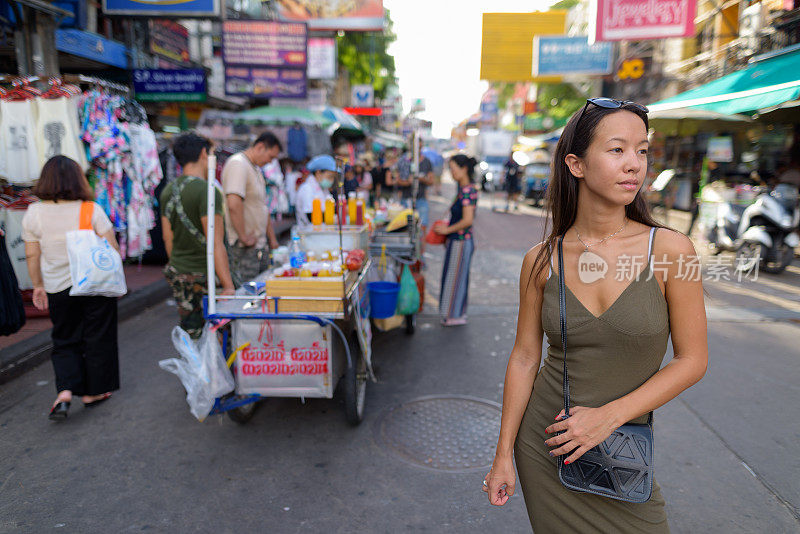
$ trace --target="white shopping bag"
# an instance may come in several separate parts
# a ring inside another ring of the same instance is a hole
[[[66,232],[66,241],[72,284],[69,295],[74,296],[100,296],[117,297],[125,295],[127,291],[121,256],[110,244],[106,239],[97,235],[91,227],[91,214],[95,204],[86,201],[81,207],[80,225],[78,230]]]

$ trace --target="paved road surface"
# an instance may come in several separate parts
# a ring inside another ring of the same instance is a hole
[[[45,416],[54,395],[52,371],[48,363],[0,388],[0,532],[199,532],[352,533],[529,531],[529,526],[520,494],[502,509],[490,508],[480,488],[485,469],[449,473],[421,467],[396,454],[379,434],[392,409],[424,396],[466,396],[500,403],[504,368],[513,339],[516,318],[518,273],[524,251],[541,237],[541,219],[531,214],[494,213],[481,207],[477,221],[477,250],[473,270],[469,326],[442,330],[434,313],[442,251],[434,246],[428,252],[426,309],[412,338],[397,330],[376,336],[374,348],[380,381],[368,387],[366,419],[359,428],[347,427],[339,400],[276,399],[265,402],[248,425],[240,427],[225,417],[212,417],[202,424],[190,417],[178,379],[158,368],[157,360],[175,355],[169,340],[176,310],[164,303],[120,325],[122,388],[107,404],[88,411],[76,403],[66,424],[51,424]],[[796,532],[800,530],[799,392],[800,272],[796,261],[790,272],[746,283],[708,283],[711,365],[705,380],[656,413],[656,474],[666,496],[672,532]],[[444,212],[446,205],[434,201],[434,214]],[[472,416],[467,408],[459,414],[469,424]],[[413,440],[415,436],[397,435],[398,441]]]

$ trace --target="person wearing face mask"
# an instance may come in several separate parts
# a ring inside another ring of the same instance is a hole
[[[319,199],[323,205],[328,191],[333,185],[336,172],[336,163],[333,157],[329,155],[320,155],[312,159],[307,165],[307,169],[310,173],[309,175],[298,189],[296,196],[296,210],[298,222],[302,224],[309,224],[313,207],[313,203],[314,199]]]

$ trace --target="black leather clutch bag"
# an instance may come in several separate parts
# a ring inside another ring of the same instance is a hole
[[[651,411],[647,424],[628,423],[618,428],[603,442],[585,453],[576,461],[568,465],[564,464],[565,455],[559,456],[558,463],[559,479],[564,486],[571,490],[590,493],[614,499],[635,503],[646,502],[651,497],[653,478],[653,447],[654,441]],[[559,299],[561,336],[564,357],[563,374],[563,394],[565,415],[569,417],[570,398],[567,365],[566,309],[563,261],[563,235],[558,242]]]

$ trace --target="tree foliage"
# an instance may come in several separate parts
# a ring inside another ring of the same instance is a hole
[[[537,104],[540,111],[554,118],[568,118],[585,104],[586,98],[573,85],[565,83],[558,83],[556,84],[539,84],[538,89]]]
[[[550,9],[555,10],[568,10],[580,4],[580,0],[561,0],[550,6]]]
[[[379,98],[384,98],[388,87],[396,82],[394,57],[388,53],[388,46],[397,39],[392,30],[392,22],[389,14],[389,10],[385,10],[385,28],[383,32],[347,32],[342,36],[337,38],[338,63],[348,71],[350,84],[373,84],[375,96]]]

